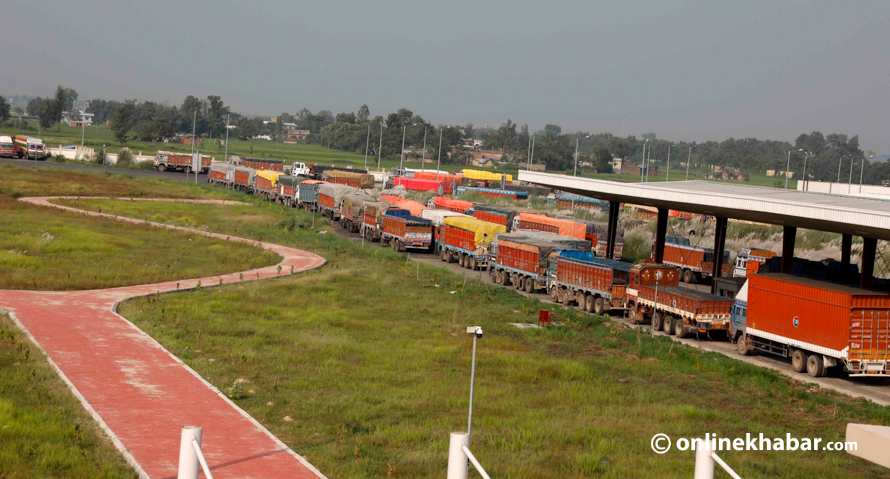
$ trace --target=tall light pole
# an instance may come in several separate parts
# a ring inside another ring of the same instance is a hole
[[[787,189],[788,185],[788,180],[790,168],[790,156],[791,152],[790,150],[786,153],[788,153],[788,157],[786,169],[785,174],[785,189]]]
[[[364,168],[367,172],[367,160],[369,147],[370,129],[371,124],[369,120],[368,127],[368,128],[366,140],[366,148],[364,162]]]
[[[425,159],[426,147],[427,131],[427,127],[425,124],[424,133],[423,151],[421,161],[422,171],[424,171]]]
[[[532,136],[530,133],[527,151],[527,168],[530,172],[531,152],[532,140]]]
[[[835,182],[839,183],[840,181],[840,173],[841,169],[842,161],[848,155],[844,155],[840,157],[839,162],[839,166],[838,170],[837,181]]]
[[[533,163],[534,159],[534,155],[535,139],[536,135],[532,135],[532,143],[530,157],[530,161],[528,166],[528,170],[531,171],[531,166]]]
[[[651,151],[652,147],[649,147],[647,151],[646,170],[646,181],[648,184],[649,168],[650,170],[651,160]]]
[[[404,156],[405,155],[404,151],[405,139],[407,124],[403,124],[403,133],[402,144],[400,160],[400,170],[402,169]]]
[[[81,147],[83,148],[84,144],[85,128],[85,114],[86,104],[84,107],[81,111],[82,134],[82,140]]]
[[[625,138],[625,129],[626,117],[626,113],[625,113],[623,114],[622,115],[622,138]]]
[[[384,123],[385,122],[381,121],[380,137],[378,151],[378,171],[380,171],[381,160],[382,150],[382,139],[383,135]]]
[[[440,139],[438,152],[437,169],[436,179],[438,182],[440,169],[441,159],[442,142],[443,136],[443,129],[441,125],[440,124],[439,133]]]
[[[667,157],[667,165],[666,180],[664,181],[668,182],[669,181],[670,161],[670,157],[672,145],[669,145],[669,147]]]
[[[225,156],[224,158],[226,163],[228,163],[228,157],[227,150],[228,152],[229,124],[229,115],[227,112],[226,126],[226,130],[225,149]]]
[[[194,146],[195,142],[196,124],[196,120],[197,108],[195,108],[193,116],[193,134],[191,140],[191,147],[192,161],[194,161]],[[188,168],[185,168],[185,171],[188,176]]]
[[[860,178],[859,193],[863,192],[862,191],[862,187],[864,171],[864,167],[865,161],[862,162]],[[872,157],[873,159],[873,154],[869,159],[870,162]]]
[[[645,160],[645,156],[646,146],[648,142],[648,139],[647,139],[643,141],[642,149],[641,164],[640,176],[641,175],[640,181],[642,184],[643,180],[644,170]]]
[[[575,155],[574,162],[574,172],[573,176],[577,176],[578,157],[579,143],[579,138],[576,138],[576,147],[574,157]]]
[[[691,154],[692,146],[690,146],[688,155],[686,173],[686,181],[688,181],[689,171],[689,169],[691,161]]]
[[[848,193],[849,195],[851,191],[852,177],[853,167],[855,159],[856,158],[851,157],[851,161],[849,178],[848,183]]]
[[[471,433],[472,419],[472,412],[474,389],[475,370],[476,358],[476,346],[477,338],[481,338],[483,334],[481,326],[472,326],[467,328],[467,333],[473,334],[473,350],[471,370],[471,380],[470,391],[469,410],[468,419],[467,438],[468,448],[469,446]]]

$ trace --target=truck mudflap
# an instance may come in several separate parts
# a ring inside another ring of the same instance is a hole
[[[849,372],[849,376],[853,377],[880,376],[887,376],[890,372],[887,361],[853,361],[847,360],[846,365]]]
[[[716,331],[722,330],[724,331],[729,329],[730,322],[728,321],[720,321],[698,322],[695,326],[699,332]]]

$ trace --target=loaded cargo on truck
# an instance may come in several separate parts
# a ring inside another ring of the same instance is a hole
[[[255,190],[268,201],[270,201],[276,197],[274,186],[277,180],[282,174],[281,172],[269,170],[261,170],[256,172],[255,186]]]
[[[241,166],[249,167],[258,170],[269,170],[279,172],[283,172],[284,164],[283,160],[276,160],[256,158],[244,157],[235,155],[230,158],[230,163]]]
[[[840,367],[852,376],[863,377],[886,377],[890,372],[890,294],[852,286],[778,273],[752,274],[736,296],[731,334],[739,352],[744,355],[759,351],[791,358],[792,369],[797,372],[805,371],[813,377],[826,376],[830,367]]]
[[[495,224],[469,217],[445,217],[438,229],[438,235],[437,248],[442,260],[450,263],[457,262],[463,267],[473,269],[486,266],[488,259],[488,249],[491,242],[498,233],[506,233],[506,228],[502,225]]]
[[[534,230],[555,233],[580,239],[587,239],[587,229],[585,225],[576,221],[554,218],[541,214],[527,213],[523,212],[518,215],[519,219],[517,226],[521,230]]]
[[[641,263],[633,266],[630,270],[626,295],[626,306],[629,312],[629,319],[637,324],[651,318],[652,328],[682,338],[694,333],[729,332],[733,302],[731,299],[678,286],[680,272],[672,266],[652,263]]]
[[[223,184],[230,188],[234,180],[234,171],[237,166],[222,162],[212,162],[210,166],[210,173],[208,177],[208,182],[210,183]]]
[[[234,177],[233,188],[246,192],[251,193],[254,191],[257,170],[248,167],[236,166],[234,169],[233,179]]]
[[[504,225],[508,232],[513,231],[514,219],[519,213],[516,209],[507,207],[495,206],[483,204],[476,204],[472,211],[472,215],[477,218],[486,221],[498,224]]]
[[[181,153],[166,151],[158,151],[154,161],[154,165],[157,170],[161,172],[169,170],[190,172],[194,172],[193,165],[193,158],[192,154],[186,153]],[[212,162],[212,156],[200,155],[201,161],[200,171],[204,173],[208,172]]]
[[[663,263],[681,269],[681,281],[692,284],[698,282],[705,277],[711,277],[713,273],[713,265],[715,256],[714,249],[692,245],[688,238],[667,235],[665,243]],[[727,249],[724,253],[721,276],[730,276],[730,266],[729,261],[730,253]]]
[[[373,201],[372,197],[361,190],[357,190],[345,194],[341,202],[340,213],[340,226],[349,231],[355,233],[359,233],[362,225],[362,210],[366,201]]]
[[[299,204],[298,192],[299,184],[307,179],[307,178],[300,176],[283,175],[278,177],[274,187],[277,201],[287,206],[295,207]]]
[[[474,208],[474,204],[470,202],[437,196],[430,199],[427,206],[433,209],[442,209],[464,214],[471,215],[470,211]]]
[[[626,262],[597,258],[590,251],[582,252],[563,251],[550,255],[547,275],[547,290],[554,301],[567,305],[576,303],[579,309],[601,316],[606,311],[625,308],[626,291],[629,273],[634,264]]]
[[[510,198],[516,200],[528,200],[528,194],[524,191],[519,191],[493,188],[458,186],[457,190],[457,194],[476,193],[485,196],[500,198]]]
[[[395,176],[387,183],[393,186],[404,186],[407,190],[422,191],[431,191],[439,195],[451,195],[453,192],[453,184],[449,181],[441,181],[421,179],[417,179],[404,176]]]
[[[16,155],[16,150],[13,141],[12,137],[3,135],[5,136],[0,136],[0,157],[4,157],[11,158]]]
[[[426,209],[421,212],[421,217],[431,221],[433,228],[434,237],[433,238],[437,243],[439,239],[439,228],[446,217],[467,217],[467,215],[448,210],[432,209]]]
[[[589,241],[543,232],[521,232],[512,234],[505,233],[497,234],[489,249],[489,259],[488,263],[489,273],[495,282],[502,285],[511,284],[517,289],[533,292],[546,288],[547,282],[547,272],[550,254],[555,251],[568,250],[576,252],[589,251],[590,245]]]
[[[413,215],[407,210],[396,208],[390,208],[385,211],[381,234],[381,246],[391,245],[395,251],[404,251],[408,248],[429,250],[432,245],[432,224],[429,220]]]
[[[357,189],[346,185],[325,183],[318,187],[318,193],[317,206],[322,215],[334,220],[339,220],[340,216],[340,208],[343,197],[348,193],[358,191]]]
[[[323,179],[331,183],[339,184],[343,184],[357,188],[374,188],[374,179],[373,175],[367,174],[363,174],[349,171],[335,170],[329,170],[325,172]]]
[[[300,182],[297,189],[297,193],[300,207],[308,211],[316,211],[318,208],[318,190],[320,186],[327,183],[322,181],[309,179]]]
[[[363,207],[362,216],[361,233],[363,237],[373,241],[379,241],[381,237],[383,218],[386,210],[393,206],[389,201],[366,201]]]

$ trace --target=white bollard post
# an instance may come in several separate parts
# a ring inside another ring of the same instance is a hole
[[[713,452],[709,441],[706,439],[697,444],[694,479],[713,479],[714,477],[715,463],[711,456],[712,452]]]
[[[193,440],[201,445],[202,428],[195,426],[183,426],[181,432],[181,438],[179,463],[177,479],[198,479],[200,463],[192,444]]]
[[[468,459],[466,455],[463,451],[463,447],[468,446],[468,434],[461,432],[452,432],[450,436],[449,456],[448,460],[447,479],[467,479],[468,475]]]

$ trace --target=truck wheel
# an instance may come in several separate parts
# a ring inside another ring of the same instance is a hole
[[[815,377],[819,377],[823,376],[825,371],[824,364],[823,360],[821,355],[817,354],[813,354],[808,357],[807,362],[807,372],[810,376]]]
[[[558,295],[559,289],[556,287],[552,287],[550,290],[550,297],[553,302],[559,302],[559,293]]]
[[[477,268],[477,262],[475,257],[470,257],[469,260],[468,265],[468,269],[475,271]]]
[[[662,330],[661,329],[663,320],[662,317],[661,313],[657,311],[653,313],[651,321],[652,328],[656,331]]]
[[[577,291],[575,294],[575,300],[577,304],[578,309],[584,311],[585,309],[585,294],[581,291]]]
[[[750,351],[748,345],[748,340],[747,335],[743,333],[737,340],[737,349],[740,354],[744,356],[750,355]]]
[[[688,330],[685,325],[685,320],[681,317],[677,317],[674,321],[674,333],[677,338],[685,338],[689,336]]]
[[[463,254],[459,254],[458,257],[458,262],[459,266],[463,268],[464,266],[464,261],[465,255]]]
[[[524,288],[525,292],[530,293],[534,292],[534,279],[532,278],[526,277],[524,283]]]
[[[794,349],[791,356],[792,362],[792,367],[793,371],[798,372],[802,372],[807,369],[808,359],[808,355],[802,350],[798,349]]]
[[[663,327],[664,332],[668,335],[675,335],[674,326],[674,322],[677,320],[671,316],[665,314],[663,322],[664,322]]]
[[[523,290],[524,284],[524,278],[514,273],[511,278],[513,285],[516,290]]]
[[[501,271],[501,284],[505,286],[509,285],[510,284],[510,280],[509,275],[506,271]]]
[[[600,316],[604,314],[605,310],[605,300],[603,297],[597,296],[594,301],[593,313]]]
[[[593,313],[594,309],[594,305],[596,301],[596,299],[593,295],[587,294],[586,296],[585,294],[585,299],[584,310],[589,313]]]
[[[457,260],[456,255],[452,252],[449,251],[448,254],[448,263],[455,263]]]
[[[683,273],[683,282],[685,282],[689,284],[694,284],[695,280],[695,276],[691,270],[685,270]]]
[[[447,251],[443,249],[443,250],[440,251],[441,261],[446,262],[448,258],[447,257]]]
[[[559,290],[560,302],[561,303],[566,306],[570,306],[572,301],[573,295],[568,289],[564,288]]]
[[[164,172],[166,170],[166,166],[163,164],[161,164],[157,166],[157,170],[160,172]]]
[[[381,237],[380,243],[381,247],[385,247],[388,246],[388,239],[384,237]]]

